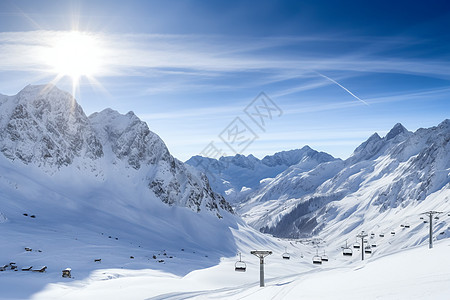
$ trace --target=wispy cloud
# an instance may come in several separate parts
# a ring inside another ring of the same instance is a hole
[[[384,46],[372,47],[373,43],[368,39],[360,38],[358,42],[364,46],[350,52],[336,51],[327,47],[338,42],[338,37],[296,38],[257,38],[250,39],[213,36],[184,35],[114,34],[91,33],[98,41],[103,50],[103,68],[99,76],[151,76],[149,69],[177,72],[199,73],[203,76],[211,76],[222,73],[239,72],[275,71],[285,78],[291,78],[294,71],[297,75],[304,74],[312,76],[311,71],[322,72],[332,70],[355,72],[382,72],[402,74],[415,74],[446,79],[450,78],[450,69],[447,61],[390,58],[374,55],[379,51],[383,51],[387,48],[395,48],[402,44],[398,41],[385,39],[376,42]],[[52,45],[65,32],[57,31],[41,31],[28,32],[0,32],[0,68],[4,70],[27,71],[48,71],[47,63],[40,54]],[[296,53],[283,54],[282,48],[294,46],[299,49]],[[313,43],[316,48],[310,49]],[[412,44],[418,41],[408,41]],[[174,75],[184,75],[180,73]]]

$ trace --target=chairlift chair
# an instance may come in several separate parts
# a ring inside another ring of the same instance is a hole
[[[384,237],[384,233],[380,233],[379,236],[380,237]]]
[[[361,247],[359,242],[357,241],[353,244],[353,248],[358,249]]]
[[[348,248],[344,248],[343,251],[343,255],[346,256],[352,256],[353,252],[352,252],[351,248],[347,247]]]
[[[328,255],[327,257],[326,253],[324,249],[324,253],[321,257],[322,261],[328,261]]]
[[[371,254],[372,252],[372,250],[370,246],[366,246],[364,252],[368,254]]]
[[[410,225],[408,224],[406,224],[405,223],[404,228],[410,228]]]
[[[282,258],[288,260],[290,259],[290,255],[291,254],[287,253],[287,247],[285,247],[285,251],[282,255]]]
[[[391,235],[395,235],[395,231],[391,231]]]
[[[241,253],[239,253],[239,262],[238,260],[235,264],[235,271],[240,272],[245,272],[246,270],[246,264],[245,262],[241,260]]]
[[[352,256],[353,252],[351,248],[349,247],[348,246],[347,241],[346,239],[346,244],[344,248],[343,246],[343,255],[346,256]]]
[[[314,256],[313,259],[313,264],[322,264],[322,258],[319,256]]]
[[[318,255],[318,251],[317,251],[315,256],[313,258],[313,264],[322,264],[322,257]]]

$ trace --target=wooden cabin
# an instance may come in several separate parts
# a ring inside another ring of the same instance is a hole
[[[62,270],[62,277],[65,278],[71,278],[71,268],[67,268],[64,270]]]

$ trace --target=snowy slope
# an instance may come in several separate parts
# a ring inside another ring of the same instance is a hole
[[[312,267],[299,258],[295,261],[286,261],[270,256],[266,259],[266,287],[259,288],[258,277],[259,266],[256,259],[249,258],[248,265],[249,270],[245,273],[237,273],[233,271],[233,261],[223,260],[218,266],[194,272],[184,277],[173,276],[167,273],[149,270],[136,271],[111,269],[93,273],[88,279],[75,283],[68,282],[49,286],[43,291],[37,294],[33,299],[96,299],[100,298],[115,299],[253,299],[385,299],[448,299],[450,292],[450,278],[448,250],[450,244],[447,240],[436,245],[435,249],[429,250],[425,247],[420,247],[395,253],[366,262],[354,261],[350,265],[343,266],[334,261],[330,261],[328,266]]]
[[[189,159],[186,163],[195,167],[207,175],[214,190],[223,195],[229,202],[234,203],[244,201],[247,195],[263,187],[267,180],[275,177],[280,173],[293,166],[304,171],[312,169],[321,163],[335,160],[331,155],[321,152],[316,151],[307,146],[300,149],[278,152],[273,155],[267,156],[260,160],[252,155],[246,156],[239,154],[234,156],[222,157],[219,160],[205,157],[195,156]]]
[[[130,182],[121,177],[109,177],[104,181],[84,177],[83,171],[66,169],[50,176],[37,167],[24,165],[20,162],[12,162],[5,158],[0,158],[2,173],[0,179],[0,199],[2,215],[6,217],[0,225],[2,236],[2,246],[0,250],[0,265],[15,262],[20,269],[31,266],[37,269],[44,265],[48,267],[47,273],[0,271],[0,299],[29,299],[50,284],[61,282],[73,282],[76,286],[80,281],[93,279],[103,281],[123,277],[122,271],[134,278],[147,269],[151,269],[156,273],[162,271],[171,277],[184,276],[192,271],[217,265],[223,257],[234,257],[238,251],[247,251],[251,247],[281,249],[273,240],[251,229],[234,215],[224,212],[220,219],[213,213],[205,211],[198,213],[182,206],[170,206],[151,196],[151,191],[145,188],[145,182]],[[71,267],[74,279],[61,279],[61,270]],[[119,269],[112,273],[104,269]],[[102,259],[97,264],[94,259]],[[32,251],[25,251],[28,246]]]

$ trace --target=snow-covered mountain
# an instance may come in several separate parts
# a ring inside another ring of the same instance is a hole
[[[322,163],[336,160],[332,156],[323,152],[316,151],[307,146],[300,149],[279,152],[270,156],[266,156],[260,160],[252,155],[246,156],[239,154],[234,156],[222,157],[219,160],[205,157],[195,156],[189,159],[186,163],[196,167],[207,175],[214,190],[220,193],[230,202],[234,203],[243,201],[247,195],[262,188],[271,179],[288,168],[295,165],[297,169],[305,171],[310,170]]]
[[[122,177],[124,181],[133,183],[142,182],[142,188],[148,189],[154,197],[170,205],[184,206],[198,212],[202,210],[214,211],[219,217],[223,211],[232,212],[231,208],[222,196],[212,191],[205,176],[172,157],[162,140],[154,133],[132,112],[122,115],[115,111],[108,109],[87,117],[71,95],[51,85],[44,86],[28,86],[13,97],[1,96],[0,101],[0,150],[5,157],[12,161],[17,161],[23,164],[36,166],[48,174],[49,178],[58,176],[61,171],[79,170],[84,177],[94,177],[99,181],[106,181],[108,177]]]
[[[71,95],[51,85],[43,86],[28,86],[14,96],[0,95],[0,227],[3,242],[0,248],[0,299],[30,299],[47,284],[63,280],[61,271],[68,267],[72,269],[72,276],[80,280],[87,278],[96,270],[113,269],[141,270],[145,269],[162,270],[175,276],[183,276],[194,270],[211,267],[219,263],[223,257],[234,257],[246,240],[253,243],[245,248],[269,246],[273,249],[281,248],[269,238],[245,224],[233,211],[223,197],[212,190],[205,175],[172,157],[162,140],[131,112],[124,115],[110,109],[87,116]],[[32,267],[35,271],[46,265],[47,273],[5,271],[4,265],[14,261],[19,269]],[[98,271],[108,280],[114,277]]]
[[[223,255],[235,255],[236,247],[231,229],[241,223],[223,197],[212,190],[205,175],[172,157],[162,140],[131,112],[123,116],[110,108],[87,117],[71,95],[51,85],[41,86],[27,86],[15,96],[0,96],[0,222],[2,234],[9,243],[3,243],[0,256],[9,259],[31,264],[44,263],[56,270],[68,263],[74,266],[92,256],[100,256],[103,248],[111,255],[111,267],[119,254],[114,249],[132,250],[139,245],[139,251],[148,255],[149,249],[165,249],[194,248],[198,251],[216,250],[203,265],[209,265]],[[44,261],[32,256],[23,256],[24,247],[45,249],[47,257],[53,257],[52,261]],[[51,246],[56,242],[67,245],[65,252],[57,252],[60,248]],[[88,273],[92,268],[78,267]],[[83,250],[76,245],[82,240]],[[70,259],[79,256],[78,260]]]
[[[446,120],[437,126],[426,129],[420,129],[413,133],[408,131],[400,124],[396,124],[388,134],[382,138],[376,133],[354,150],[351,157],[344,161],[336,160],[320,164],[314,168],[305,171],[294,165],[271,180],[258,190],[248,196],[249,200],[241,203],[236,209],[249,224],[265,232],[284,237],[302,237],[321,234],[337,227],[342,232],[349,232],[360,226],[379,220],[387,215],[402,211],[401,215],[416,214],[416,220],[420,211],[415,211],[420,205],[424,209],[442,210],[446,211],[450,209],[450,120]],[[394,219],[390,219],[384,226],[393,226]]]
[[[437,206],[448,205],[448,192],[450,183],[450,120],[445,120],[436,127],[409,132],[402,124],[397,124],[382,138],[376,132],[359,146],[349,158],[344,161],[311,149],[307,146],[301,149],[277,153],[260,160],[251,155],[247,156],[222,157],[218,160],[196,156],[186,162],[205,172],[209,177],[214,189],[235,205],[237,213],[249,224],[258,230],[282,237],[308,237],[316,235],[344,220],[349,224],[342,227],[344,231],[350,231],[365,222],[376,219],[380,214],[386,214],[404,209],[407,211],[423,202],[433,210]]]

